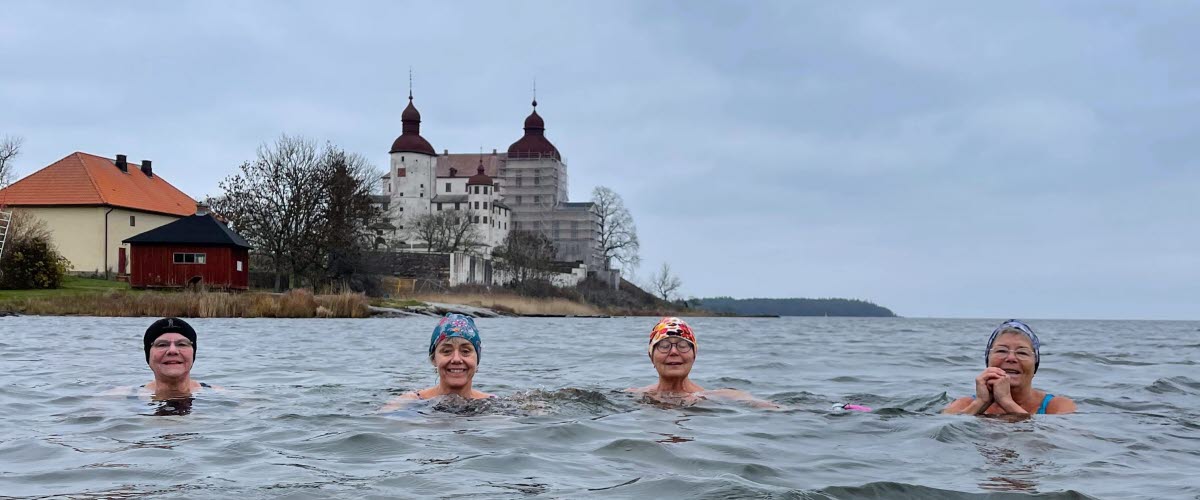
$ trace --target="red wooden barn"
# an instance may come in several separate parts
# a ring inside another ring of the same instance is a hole
[[[247,290],[249,281],[248,252],[251,247],[244,239],[205,211],[175,221],[124,240],[131,248],[131,260],[130,285],[135,288],[166,288],[192,286],[204,286],[212,288]]]

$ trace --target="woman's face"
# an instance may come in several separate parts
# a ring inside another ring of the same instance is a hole
[[[1036,354],[1029,338],[1023,334],[1006,332],[999,335],[993,344],[988,356],[988,366],[1001,368],[1007,373],[1011,387],[1031,387],[1035,369]]]
[[[688,376],[695,360],[696,352],[691,343],[681,337],[667,337],[657,343],[652,351],[651,358],[653,365],[661,378],[684,378]]]
[[[187,338],[178,333],[166,333],[156,338],[151,345],[149,360],[149,365],[155,376],[176,379],[186,377],[190,372],[194,359],[194,347]]]
[[[432,362],[437,369],[439,377],[444,385],[452,389],[460,389],[470,384],[476,371],[478,360],[474,347],[468,340],[457,337],[451,337],[439,343],[435,349]]]

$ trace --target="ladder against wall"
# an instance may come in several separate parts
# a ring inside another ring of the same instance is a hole
[[[2,259],[4,250],[7,240],[8,235],[12,222],[12,212],[8,211],[0,210],[0,259]]]

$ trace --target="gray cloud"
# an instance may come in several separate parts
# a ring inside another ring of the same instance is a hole
[[[667,260],[683,276],[685,292],[699,296],[861,296],[913,316],[1194,318],[1200,290],[1196,147],[1200,71],[1191,61],[1200,9],[1188,4],[1090,2],[988,4],[818,5],[789,2],[625,2],[597,4],[562,2],[415,4],[368,2],[147,3],[138,5],[9,3],[0,24],[0,45],[9,48],[0,69],[0,133],[24,135],[27,151],[18,167],[26,174],[76,150],[154,159],[157,172],[196,198],[216,192],[217,182],[254,153],[255,146],[284,132],[328,140],[385,165],[413,68],[424,134],[439,151],[503,150],[520,136],[535,75],[548,134],[570,161],[572,198],[585,199],[594,185],[610,185],[625,197],[640,227],[647,268]]]

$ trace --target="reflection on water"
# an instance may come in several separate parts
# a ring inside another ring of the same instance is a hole
[[[997,491],[1011,491],[1032,493],[1037,491],[1037,474],[1034,467],[1038,460],[1024,460],[1016,450],[980,444],[976,446],[988,465],[984,474],[999,474],[989,476],[978,484],[981,489]]]
[[[162,400],[156,400],[149,403],[149,407],[153,409],[151,416],[185,416],[191,413],[193,404],[195,398],[189,397],[185,398],[174,398]]]
[[[194,320],[206,347],[195,363],[196,378],[230,388],[167,401],[95,396],[99,391],[148,378],[140,342],[145,319],[0,317],[0,458],[0,481],[0,494],[19,497],[356,498],[368,497],[615,498],[958,498],[984,493],[1050,498],[1200,497],[1190,471],[1200,469],[1199,378],[1192,371],[1195,322],[1034,322],[1045,344],[1036,386],[1076,399],[1082,411],[1077,415],[1023,418],[946,416],[938,413],[951,399],[970,394],[981,363],[977,356],[994,320],[696,318],[691,322],[705,346],[692,375],[702,387],[740,389],[785,407],[771,412],[734,402],[683,396],[655,397],[625,391],[656,379],[645,354],[645,333],[653,319],[481,319],[487,354],[479,365],[476,387],[501,397],[479,401],[451,397],[418,402],[390,414],[375,413],[392,396],[431,385],[425,349],[431,323],[425,319],[363,320]],[[78,332],[76,358],[64,365],[43,348],[47,337],[66,328]],[[587,348],[551,351],[538,347],[563,331],[589,331]],[[766,353],[743,341],[745,330],[785,341]],[[871,414],[830,409],[837,402],[876,407]],[[1128,343],[1132,331],[1142,343]]]

